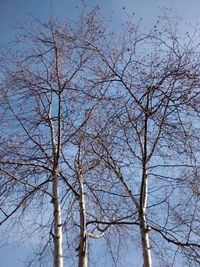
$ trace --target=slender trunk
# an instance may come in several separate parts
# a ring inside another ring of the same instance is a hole
[[[147,201],[148,193],[148,177],[147,173],[148,153],[148,115],[147,111],[145,115],[144,128],[144,137],[143,156],[142,175],[142,179],[140,193],[140,209],[139,213],[140,227],[141,239],[142,245],[143,257],[144,267],[152,267],[152,263],[151,250],[149,236],[149,228],[147,223],[146,214]],[[146,106],[146,110],[148,110],[149,104],[149,94],[148,96]]]
[[[59,197],[58,182],[58,172],[57,169],[54,173],[53,178],[53,196],[54,218],[54,231],[53,235],[54,245],[54,267],[63,267],[63,252],[62,241],[63,243],[62,236],[62,227],[61,210]]]
[[[86,215],[86,211],[84,193],[84,184],[82,170],[81,171],[80,156],[78,159],[79,170],[78,171],[78,177],[80,189],[79,192],[80,196],[79,200],[80,214],[80,237],[79,256],[79,267],[87,267],[88,265],[88,249],[87,234]]]
[[[141,200],[140,215],[139,220],[140,218],[140,228],[142,247],[143,255],[144,267],[152,267],[152,263],[151,250],[149,236],[149,229],[146,218],[146,214],[147,196],[148,187],[147,180],[147,176],[146,171],[143,175],[142,192],[141,191],[142,196]]]
[[[52,187],[53,195],[54,218],[54,231],[53,235],[54,245],[54,267],[64,267],[63,258],[63,247],[62,242],[63,244],[62,229],[62,223],[61,208],[59,196],[59,168],[58,168],[61,149],[61,124],[62,120],[61,111],[61,97],[62,89],[60,80],[59,67],[59,56],[58,51],[57,44],[53,37],[55,53],[55,70],[57,79],[58,87],[57,91],[56,96],[58,102],[56,106],[57,106],[57,128],[55,127],[53,117],[51,113],[52,111],[52,106],[54,102],[53,99],[53,94],[52,97],[49,112],[49,118],[51,133],[52,144],[54,160],[53,163],[53,189]]]

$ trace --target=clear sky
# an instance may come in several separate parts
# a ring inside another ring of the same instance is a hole
[[[199,16],[200,4],[199,0],[126,0],[85,0],[86,4],[90,7],[98,4],[103,14],[109,14],[110,11],[113,11],[113,23],[120,22],[124,15],[122,7],[126,7],[126,10],[131,13],[134,12],[137,17],[142,17],[144,22],[149,25],[153,24],[156,20],[157,16],[161,13],[161,8],[166,7],[175,10],[177,14],[184,18],[185,21],[195,23],[200,20]],[[58,18],[63,19],[66,17],[75,17],[75,5],[81,1],[75,0],[0,0],[0,42],[4,42],[13,36],[16,30],[16,21],[27,18],[31,15],[38,16],[43,20],[47,20],[51,12],[51,1],[52,3],[52,7],[53,15]]]
[[[125,7],[130,14],[134,12],[137,17],[142,17],[145,24],[151,26],[157,20],[157,16],[161,13],[161,8],[165,7],[173,10],[187,22],[194,24],[200,21],[199,12],[200,14],[200,0],[98,0],[85,0],[85,1],[89,8],[98,4],[103,15],[106,16],[113,10],[113,26],[117,29],[119,24],[122,20],[125,13],[122,8]],[[57,18],[62,20],[67,17],[72,18],[76,15],[76,10],[75,6],[80,1],[74,0],[52,0],[52,9],[51,6],[51,0],[0,0],[0,43],[4,43],[14,36],[16,32],[16,21],[27,19],[30,15],[39,16],[43,21],[47,20],[51,13]],[[22,266],[19,260],[27,253],[27,249],[25,247],[20,249],[6,248],[0,248],[0,267],[22,267]]]

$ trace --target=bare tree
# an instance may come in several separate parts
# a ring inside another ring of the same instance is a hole
[[[107,103],[107,121],[114,120],[104,128],[104,122],[99,126],[102,130],[99,139],[95,140],[97,146],[94,150],[107,164],[107,168],[111,169],[120,181],[132,200],[138,215],[138,220],[134,224],[140,227],[144,266],[147,267],[152,266],[152,247],[161,260],[165,260],[159,246],[160,239],[165,249],[169,248],[167,243],[171,244],[175,256],[174,260],[178,259],[181,253],[192,263],[199,265],[199,237],[197,233],[198,217],[198,197],[194,195],[187,183],[199,167],[198,157],[199,153],[199,107],[197,103],[199,99],[199,58],[196,52],[199,48],[199,44],[195,41],[199,33],[195,30],[193,35],[186,36],[184,44],[169,19],[165,18],[162,24],[167,23],[164,27],[157,25],[147,34],[142,33],[136,24],[128,23],[126,30],[118,42],[118,46],[114,43],[113,47],[108,50],[103,50],[92,44],[91,45],[96,52],[102,59],[102,65],[99,72],[99,79],[112,83],[112,96]],[[184,215],[184,210],[189,213]],[[157,247],[160,252],[156,252]]]
[[[110,249],[115,266],[122,265],[115,256],[121,252],[115,249],[115,235],[122,239],[122,252],[124,243],[140,243],[144,267],[161,266],[174,266],[183,256],[190,265],[199,266],[199,191],[197,185],[199,178],[199,98],[199,45],[196,38],[200,36],[198,31],[179,37],[175,26],[167,17],[163,18],[163,25],[157,25],[147,33],[143,33],[138,23],[127,22],[119,38],[107,31],[93,9],[89,14],[81,15],[77,24],[73,23],[60,24],[52,19],[46,25],[38,21],[25,28],[24,33],[18,38],[19,49],[7,50],[1,57],[5,64],[1,68],[1,119],[3,128],[0,139],[1,211],[1,225],[9,220],[19,226],[30,235],[40,236],[42,246],[37,259],[40,263],[48,250],[53,250],[54,267],[62,267],[64,257],[72,266],[87,267],[90,261],[89,249],[90,238],[102,237]],[[49,212],[51,202],[54,208]]]
[[[81,230],[86,225],[84,219],[84,195],[81,190],[83,186],[81,168],[78,172],[78,179],[71,179],[67,173],[69,168],[67,158],[74,154],[72,140],[86,123],[104,93],[104,85],[95,87],[86,80],[85,75],[95,75],[93,68],[97,61],[86,44],[81,41],[80,35],[91,42],[100,38],[100,27],[94,20],[95,10],[84,17],[80,17],[80,23],[72,29],[69,24],[61,25],[52,19],[47,24],[43,24],[38,21],[30,22],[30,28],[24,28],[24,34],[19,37],[19,50],[9,54],[5,53],[2,57],[6,63],[1,69],[1,78],[2,83],[1,94],[2,110],[1,108],[2,123],[5,127],[1,137],[1,172],[2,178],[1,211],[2,215],[1,224],[11,218],[22,218],[22,214],[26,215],[24,211],[30,207],[35,210],[35,205],[41,196],[44,209],[48,210],[50,201],[53,205],[52,217],[47,219],[47,215],[42,216],[42,211],[38,208],[40,214],[35,217],[32,228],[42,232],[42,236],[47,240],[44,248],[49,247],[53,238],[54,267],[63,267],[63,226],[66,222],[62,218],[66,216],[62,211],[71,210],[71,206],[65,207],[64,203],[68,202],[69,194],[72,199],[72,203],[78,199],[80,203]],[[77,180],[80,186],[80,195],[76,187]],[[87,266],[87,264],[80,263],[79,266]]]

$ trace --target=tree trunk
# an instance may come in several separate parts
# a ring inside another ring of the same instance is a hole
[[[79,256],[79,267],[87,267],[88,265],[88,249],[87,234],[86,215],[86,211],[84,193],[84,187],[83,176],[81,168],[82,168],[81,165],[80,153],[79,152],[78,161],[79,168],[78,173],[78,177],[80,189],[79,192],[80,196],[79,200],[80,214],[80,237]]]
[[[140,220],[140,227],[141,237],[142,247],[143,255],[144,267],[152,267],[151,251],[149,237],[149,230],[146,222],[146,218],[145,214],[143,214],[141,219]]]
[[[143,148],[142,155],[143,153],[142,174],[142,179],[140,191],[140,206],[139,215],[140,225],[141,241],[142,245],[143,257],[144,267],[152,267],[152,263],[151,250],[149,236],[149,228],[147,223],[146,214],[147,201],[148,193],[148,183],[147,164],[149,159],[148,152],[148,120],[149,112],[147,113],[146,111],[145,116],[144,125]],[[149,94],[147,94],[147,100],[145,108],[147,112],[149,109]]]
[[[143,256],[144,267],[152,267],[152,263],[151,250],[149,236],[149,229],[146,218],[146,214],[147,198],[148,191],[147,176],[146,168],[144,168],[143,173],[142,184],[141,189],[140,212],[140,217],[139,215],[140,223],[140,229],[142,246]]]
[[[58,180],[58,171],[55,171],[53,178],[53,196],[54,218],[54,231],[53,235],[54,245],[54,267],[63,267],[63,252],[62,241],[63,243],[62,236],[62,225],[61,210],[59,197]]]

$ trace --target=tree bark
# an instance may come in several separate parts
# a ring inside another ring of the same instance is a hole
[[[80,188],[79,192],[80,196],[79,200],[80,216],[80,236],[79,255],[79,262],[78,266],[81,267],[87,267],[88,265],[88,241],[87,237],[86,212],[85,202],[84,191],[84,184],[82,170],[80,154],[80,152],[79,150],[78,157],[78,179]]]
[[[63,267],[63,252],[62,241],[63,243],[62,234],[62,227],[61,210],[59,197],[58,180],[58,170],[55,170],[53,178],[53,196],[54,218],[54,231],[53,235],[54,245],[54,267]]]
[[[147,222],[146,216],[146,212],[148,193],[148,177],[147,173],[148,153],[148,115],[146,112],[145,116],[144,125],[144,138],[143,153],[142,174],[142,179],[140,193],[140,209],[139,211],[140,229],[142,246],[143,256],[144,267],[152,267],[152,263],[151,250],[149,236],[149,228]],[[149,106],[149,94],[147,97],[146,110],[148,110]]]
[[[146,171],[143,175],[142,190],[142,198],[140,210],[140,229],[142,246],[143,256],[144,267],[152,267],[152,263],[151,250],[149,236],[149,229],[146,218],[146,214],[147,196],[148,185],[147,182],[147,176]]]

